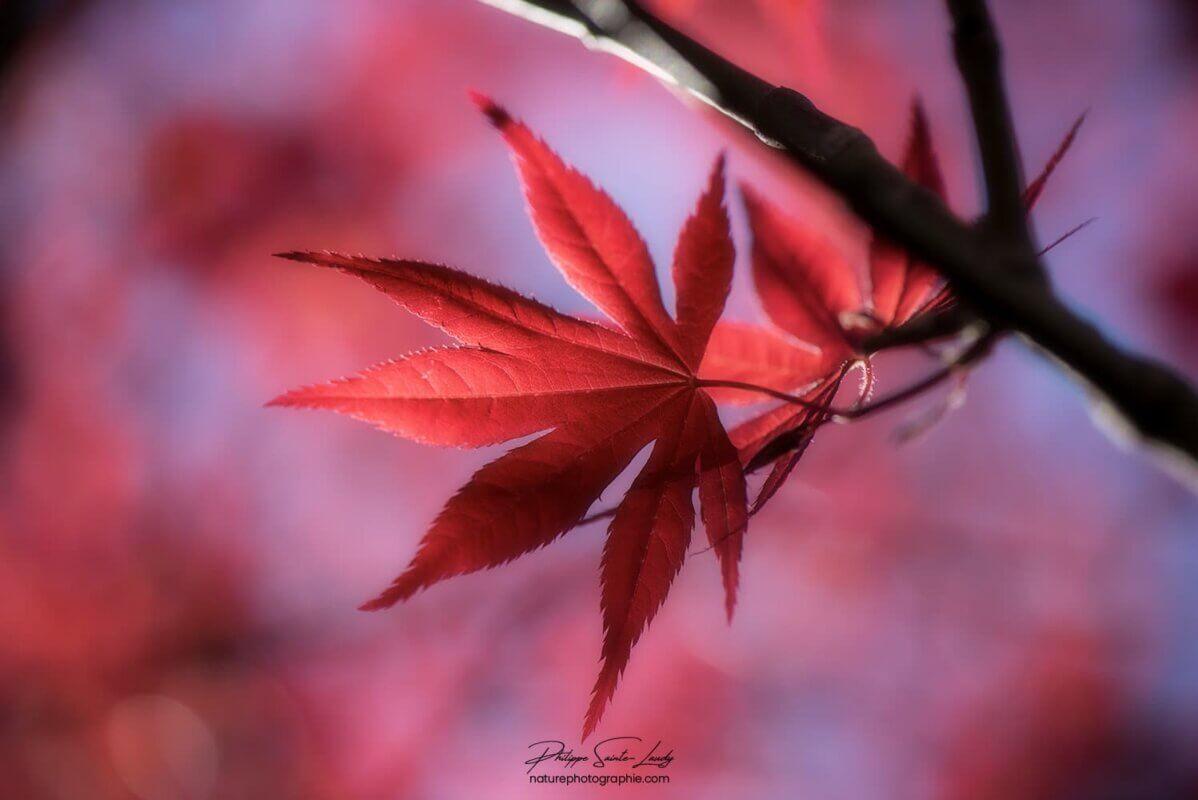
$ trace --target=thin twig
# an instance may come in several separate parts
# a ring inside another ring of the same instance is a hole
[[[829,409],[829,415],[836,421],[856,420],[887,409],[919,395],[938,385],[959,372],[963,367],[981,358],[992,346],[997,334],[989,332],[979,338],[963,353],[947,365],[910,385],[865,405],[844,410]]]
[[[1096,221],[1098,217],[1092,217],[1076,225],[1067,231],[1041,250],[1039,255],[1043,255],[1054,249],[1065,241],[1070,238]]]
[[[721,387],[761,393],[794,405],[822,412],[834,420],[843,421],[860,419],[910,399],[934,387],[956,373],[961,367],[977,360],[989,350],[996,338],[996,333],[988,332],[980,337],[949,364],[910,385],[874,401],[844,409],[839,409],[826,404],[812,401],[767,387],[738,381],[712,380],[700,380],[697,385],[701,387]]]
[[[819,411],[820,415],[815,427],[823,424],[823,420],[845,421],[863,418],[913,398],[933,388],[961,371],[984,356],[997,338],[997,333],[988,332],[977,339],[963,352],[942,368],[911,385],[866,405],[856,405],[848,409],[838,410],[825,403],[813,402],[769,388],[741,382],[709,380],[700,382],[699,386],[733,388],[757,392],[775,397],[789,403]],[[587,516],[578,522],[578,527],[615,516],[619,507],[612,507]],[[832,392],[849,370],[850,365],[846,364],[829,388]],[[799,445],[804,449],[809,442],[809,436]],[[826,389],[820,396],[827,394],[830,401],[832,395]]]
[[[811,401],[801,397],[771,388],[745,382],[730,380],[701,379],[695,384],[699,387],[722,388],[736,389],[763,394],[793,405],[814,410],[827,410],[827,405]]]

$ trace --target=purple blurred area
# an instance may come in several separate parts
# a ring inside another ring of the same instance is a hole
[[[633,659],[598,735],[658,738],[676,753],[669,785],[625,788],[529,786],[523,765],[535,740],[577,740],[599,656],[598,567],[603,528],[585,527],[504,569],[452,580],[385,614],[354,611],[403,568],[442,502],[494,453],[428,449],[333,415],[262,408],[270,397],[440,340],[359,281],[269,257],[282,249],[331,249],[438,260],[492,278],[574,313],[592,313],[558,276],[536,242],[505,149],[464,96],[470,86],[496,97],[617,198],[636,222],[662,265],[719,149],[729,148],[731,171],[822,226],[863,263],[865,235],[836,203],[745,135],[625,65],[470,0],[79,0],[9,5],[0,92],[0,796],[34,800],[612,797],[994,800],[1198,797],[1198,502],[1142,454],[1117,448],[1090,420],[1082,391],[1030,349],[1010,340],[970,382],[968,403],[918,440],[899,447],[891,434],[934,399],[855,425],[826,430],[749,535],[737,619],[727,626],[713,554],[695,553]],[[993,3],[1006,44],[1011,91],[1029,170],[1038,168],[1077,114],[1090,110],[1083,133],[1038,208],[1034,224],[1045,242],[1091,216],[1099,220],[1049,257],[1056,285],[1121,340],[1198,374],[1198,21],[1183,0],[1007,0]],[[979,210],[971,134],[939,0],[662,0],[652,5],[721,52],[866,129],[892,157],[901,146],[912,94],[926,101],[956,209]],[[762,322],[747,273],[748,233],[732,199],[739,265],[729,316]],[[918,374],[913,361],[879,363],[883,392]]]

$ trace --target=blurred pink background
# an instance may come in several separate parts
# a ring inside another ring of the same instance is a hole
[[[571,312],[590,313],[539,250],[505,148],[464,97],[468,86],[495,96],[616,197],[637,223],[662,264],[719,148],[729,148],[732,173],[827,227],[863,262],[863,232],[806,179],[778,166],[754,141],[620,62],[470,0],[112,0],[22,4],[43,23],[12,52],[0,82],[0,796],[45,799],[660,797],[697,798],[1163,798],[1198,797],[1198,502],[1141,455],[1119,450],[1090,423],[1080,390],[1029,349],[1008,341],[972,381],[967,404],[918,441],[897,447],[890,434],[931,399],[855,426],[827,429],[749,535],[737,620],[726,626],[713,554],[694,555],[640,646],[598,734],[659,739],[676,752],[669,785],[630,788],[529,786],[523,763],[537,739],[576,741],[599,657],[598,563],[604,530],[593,525],[503,569],[450,581],[385,614],[354,611],[402,569],[443,500],[493,453],[427,449],[333,415],[262,409],[278,391],[356,370],[440,339],[359,281],[270,258],[279,249],[332,249],[439,260],[500,281]],[[1088,124],[1035,214],[1045,242],[1092,215],[1099,221],[1049,258],[1060,289],[1123,340],[1198,375],[1198,15],[1182,0],[996,1],[1025,158],[1036,169],[1078,113],[1090,109]],[[940,0],[661,0],[651,5],[720,51],[867,130],[892,157],[901,147],[912,93],[926,101],[957,210],[978,210],[971,136]],[[748,278],[743,212],[731,201],[740,257],[730,317],[762,321]],[[883,392],[915,374],[903,360],[879,364]]]

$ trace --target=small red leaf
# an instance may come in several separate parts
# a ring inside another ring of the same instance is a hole
[[[735,255],[727,212],[723,205],[725,187],[724,170],[725,159],[721,155],[712,171],[707,191],[702,195],[694,212],[687,220],[678,241],[673,261],[673,273],[677,296],[677,325],[688,366],[693,369],[698,368],[714,326],[722,311],[730,288]]]
[[[787,217],[748,186],[742,186],[742,194],[753,234],[752,261],[755,285],[766,313],[774,324],[795,337],[818,347],[830,357],[848,356],[853,351],[840,325],[840,314],[858,311],[861,306],[860,291],[853,270],[836,248],[814,231]]]
[[[1080,129],[1086,118],[1084,113],[1078,117],[1039,174],[1026,187],[1023,198],[1026,207],[1029,211],[1036,205],[1049,179],[1073,144]]]
[[[694,522],[693,492],[697,484],[709,538],[720,560],[729,614],[735,600],[737,569],[747,517],[744,476],[737,454],[696,372],[730,289],[733,255],[724,203],[723,159],[718,160],[706,190],[684,228],[674,262],[679,312],[677,323],[666,313],[648,251],[621,209],[493,102],[475,99],[512,148],[537,230],[552,258],[567,280],[620,325],[621,331],[565,315],[509,290],[451,268],[412,261],[372,259],[331,254],[289,253],[283,257],[339,269],[358,276],[466,346],[423,351],[333,383],[295,390],[274,403],[334,409],[407,437],[431,443],[476,446],[547,431],[481,469],[447,504],[426,533],[409,567],[364,610],[382,609],[446,578],[502,564],[554,540],[578,524],[602,492],[644,447],[653,442],[653,451],[614,516],[603,561],[604,662],[586,719],[587,734],[597,725],[638,638],[661,605],[685,555]],[[811,352],[799,350],[783,359],[795,372],[810,373]]]
[[[871,242],[870,257],[870,272],[873,313],[881,325],[898,325],[908,320],[918,312],[941,280],[936,271],[910,257],[906,251],[876,236]],[[934,148],[929,125],[921,103],[916,99],[912,105],[911,128],[902,164],[903,172],[914,181],[943,199],[946,195],[943,179]]]
[[[902,165],[903,172],[915,182],[931,191],[943,200],[947,197],[942,173],[934,147],[926,112],[920,100],[917,98],[912,101],[911,118],[911,127]]]

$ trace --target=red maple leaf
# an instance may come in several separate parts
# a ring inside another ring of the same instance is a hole
[[[749,471],[773,462],[774,467],[753,505],[754,512],[770,499],[796,465],[817,429],[830,419],[829,407],[849,367],[860,363],[866,371],[865,395],[873,381],[869,355],[860,348],[865,337],[942,309],[956,301],[936,271],[897,246],[875,235],[869,246],[869,293],[863,292],[855,269],[844,255],[817,231],[786,215],[748,185],[741,188],[753,238],[752,263],[754,283],[768,319],[790,339],[763,329],[722,323],[715,329],[702,373],[707,380],[748,382],[783,392],[799,392],[805,405],[785,404],[760,414],[735,428],[730,435]],[[917,100],[912,105],[911,128],[900,168],[915,182],[947,202],[944,183],[925,113]],[[1023,198],[1029,211],[1073,141],[1081,122],[1079,117],[1040,174],[1029,185]],[[735,391],[725,399],[756,401],[761,396]],[[811,369],[812,351],[818,366]]]
[[[666,312],[648,249],[620,207],[493,101],[475,95],[477,103],[511,148],[537,234],[567,282],[597,306],[617,327],[567,315],[500,286],[443,265],[322,253],[284,253],[285,258],[334,268],[359,276],[459,343],[420,351],[341,380],[291,391],[271,404],[332,409],[427,444],[476,447],[542,434],[482,468],[452,497],[430,527],[408,569],[363,609],[384,609],[446,578],[502,564],[549,543],[579,524],[603,491],[645,446],[653,443],[649,458],[612,515],[602,561],[603,662],[585,719],[583,738],[595,729],[639,638],[663,602],[688,550],[695,514],[692,495],[697,487],[706,535],[720,563],[728,618],[734,609],[743,539],[749,516],[744,470],[775,463],[752,511],[777,491],[821,425],[832,416],[831,402],[852,363],[869,364],[860,344],[867,333],[896,325],[953,301],[933,271],[882,241],[871,247],[872,294],[866,304],[851,266],[814,232],[787,218],[746,186],[743,192],[754,237],[752,270],[767,315],[787,336],[733,323],[719,323],[731,282],[734,254],[724,199],[724,159],[719,158],[695,210],[685,223],[674,255],[675,317]],[[923,112],[916,106],[904,168],[911,177],[942,195],[943,187]],[[762,392],[785,395],[792,401],[725,432],[714,399],[737,404],[757,400]],[[1044,184],[1040,178],[1028,192],[1032,203]]]
[[[665,310],[648,249],[619,206],[490,99],[474,98],[511,148],[538,235],[564,278],[616,323],[617,329],[560,313],[515,292],[448,267],[406,260],[379,260],[326,253],[286,253],[283,257],[339,269],[360,277],[460,343],[417,352],[346,379],[289,392],[272,404],[332,409],[372,423],[387,431],[430,444],[476,447],[541,432],[541,436],[483,467],[449,500],[424,537],[414,560],[389,588],[362,608],[383,609],[445,578],[502,564],[543,546],[579,524],[598,497],[645,445],[654,442],[648,460],[614,513],[602,559],[603,662],[585,721],[584,739],[596,726],[638,639],[661,605],[687,553],[694,522],[693,493],[697,485],[704,527],[721,566],[729,618],[734,607],[744,530],[748,519],[744,473],[737,454],[697,373],[730,287],[734,255],[724,201],[724,158],[718,159],[706,189],[682,231],[672,264],[677,300],[676,319]]]

